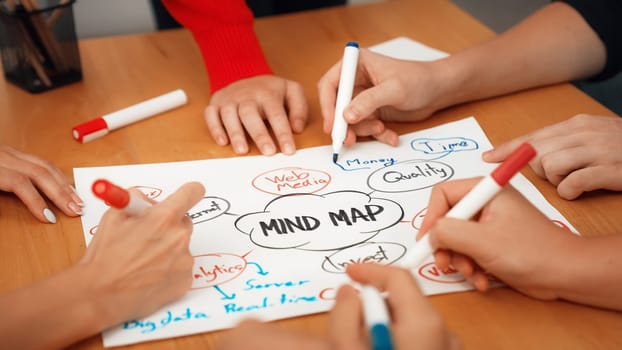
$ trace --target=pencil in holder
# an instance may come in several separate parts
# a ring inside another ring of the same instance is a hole
[[[49,0],[45,1],[31,0],[0,0],[0,49],[4,74],[6,80],[32,93],[38,93],[78,81],[82,80],[82,73],[72,6],[75,0]]]

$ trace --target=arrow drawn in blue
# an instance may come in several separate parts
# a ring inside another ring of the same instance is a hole
[[[269,272],[264,271],[260,265],[258,263],[254,262],[247,262],[248,265],[252,264],[256,266],[258,270],[258,272],[257,273],[263,276],[266,276]]]
[[[234,293],[230,295],[226,294],[219,286],[214,286],[214,289],[219,292],[222,296],[221,300],[232,300],[236,298],[236,294]]]

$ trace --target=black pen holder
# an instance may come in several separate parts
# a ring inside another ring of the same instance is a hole
[[[72,6],[75,0],[55,0],[49,1],[26,0],[18,1],[0,0],[0,49],[4,74],[6,80],[32,93],[38,93],[81,80],[82,76],[81,66]],[[45,2],[45,7],[40,5]]]

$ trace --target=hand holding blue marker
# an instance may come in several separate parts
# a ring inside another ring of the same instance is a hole
[[[345,108],[350,102],[352,97],[358,61],[359,47],[356,42],[348,42],[345,47],[341,67],[340,77],[336,100],[335,109],[332,132],[331,132],[333,155],[333,162],[336,163],[347,134],[347,124],[343,116],[343,112]]]
[[[383,297],[378,289],[369,285],[364,285],[362,286],[358,286],[363,306],[363,312],[366,325],[370,332],[371,344],[371,349],[376,350],[392,350],[393,348],[392,340],[390,330],[390,325],[391,321],[387,306]]]

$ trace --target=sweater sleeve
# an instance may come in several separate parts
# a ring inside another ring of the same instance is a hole
[[[602,80],[611,77],[622,70],[622,38],[619,36],[622,31],[622,1],[618,0],[562,0],[577,10],[596,33],[605,45],[607,53],[607,60],[603,71],[591,79],[598,80]]]
[[[183,25],[190,30],[201,52],[207,71],[212,93],[237,80],[263,74],[273,74],[265,58],[253,28],[253,15],[243,0],[163,0],[164,4],[173,17]]]

